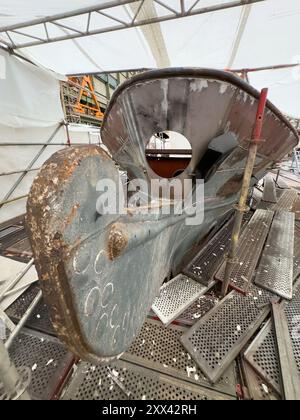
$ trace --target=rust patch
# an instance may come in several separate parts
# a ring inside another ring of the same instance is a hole
[[[128,243],[128,239],[121,230],[118,225],[118,223],[111,228],[109,235],[108,242],[108,258],[112,261],[119,257],[122,253],[126,247]]]
[[[235,175],[230,179],[218,190],[217,195],[219,197],[225,198],[235,194],[239,192],[242,185],[243,177],[243,175]]]
[[[77,317],[72,308],[72,295],[65,270],[65,263],[69,258],[73,248],[81,242],[81,237],[77,238],[72,245],[72,249],[63,241],[63,234],[67,224],[74,218],[79,207],[77,203],[71,208],[68,215],[64,218],[57,217],[54,204],[60,202],[60,192],[63,186],[68,183],[75,170],[83,160],[92,156],[98,156],[103,160],[110,159],[106,152],[96,146],[77,147],[63,149],[53,155],[44,164],[32,185],[27,203],[27,214],[26,219],[28,233],[35,260],[35,264],[39,277],[44,298],[49,307],[53,325],[60,339],[65,342],[70,350],[79,357],[99,364],[100,358],[92,352],[82,333]]]
[[[80,206],[77,202],[72,208],[70,213],[69,214],[67,218],[66,223],[69,224],[72,222],[76,215],[77,211]]]

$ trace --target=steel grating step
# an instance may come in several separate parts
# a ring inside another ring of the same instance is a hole
[[[224,259],[224,256],[230,242],[232,229],[235,221],[232,219],[226,223],[219,231],[200,252],[188,265],[183,271],[186,275],[199,282],[207,286],[211,281],[216,271],[217,271]]]
[[[31,369],[32,376],[29,391],[31,398],[37,400],[47,400],[52,399],[55,395],[73,364],[74,360],[74,356],[66,350],[66,349],[56,338],[41,334],[24,328],[14,341],[9,351],[11,359],[17,367],[25,366]]]
[[[14,226],[11,226],[4,228],[0,230],[0,241],[8,236],[13,234],[19,231],[24,229],[24,227],[22,226],[16,225],[12,225]]]
[[[207,294],[202,296],[198,299],[191,305],[177,318],[176,317],[176,322],[185,326],[189,326],[194,325],[197,321],[214,307],[219,301],[217,297],[216,297],[212,291]]]
[[[188,353],[186,353],[180,342],[180,337],[187,329],[177,326],[172,326],[165,328],[160,322],[148,320],[144,325],[139,335],[127,353],[122,356],[121,359],[174,377],[179,380],[183,380],[221,392],[232,396],[236,396],[236,388],[235,367],[234,363],[230,366],[216,385],[212,386],[195,364]]]
[[[241,359],[241,366],[244,378],[245,378],[247,389],[248,389],[249,397],[252,400],[272,401],[277,400],[281,400],[280,395],[276,393],[273,389],[266,385],[265,381],[263,380],[245,360]]]
[[[294,213],[286,212],[276,212],[261,259],[254,282],[258,286],[270,291],[286,299],[291,300],[293,295],[293,266],[294,244],[294,233],[295,229],[294,218]]]
[[[28,328],[34,330],[39,331],[43,333],[55,336],[56,334],[51,321],[49,311],[47,306],[43,299],[37,304],[37,305],[32,314],[27,321],[25,325]],[[33,284],[6,310],[6,314],[15,322],[19,322],[32,302],[36,296],[40,289],[37,284]]]
[[[259,210],[270,210],[270,208],[272,205],[272,204],[267,202],[261,201],[260,202],[257,206],[256,209]]]
[[[295,222],[295,226],[294,243],[294,256],[293,269],[293,273],[294,281],[299,277],[300,273],[300,224],[299,222]]]
[[[94,366],[88,363],[81,362],[61,399],[66,400],[102,400],[106,401],[113,400],[164,400],[168,401],[173,400],[233,400],[234,398],[196,385],[188,382],[178,380],[167,375],[159,374],[156,372],[131,363],[120,360],[109,365]]]
[[[168,325],[173,321],[201,296],[205,294],[209,289],[215,285],[215,281],[212,281],[209,286],[204,286],[184,275],[181,274],[176,277],[161,287],[159,297],[156,298],[152,306],[153,312],[157,315],[164,325]]]
[[[277,352],[275,334],[271,320],[269,320],[248,348],[244,354],[244,358],[263,379],[270,386],[281,396],[281,392],[280,377],[278,356]]]
[[[275,183],[272,176],[271,175],[267,175],[265,179],[265,183],[263,192],[263,196],[262,201],[270,203],[277,203],[277,199]]]
[[[256,267],[266,240],[273,218],[274,212],[267,210],[258,209],[245,229],[242,235],[237,253],[237,262],[231,274],[231,287],[239,291],[243,291],[251,283],[254,273]],[[215,277],[218,281],[223,281],[225,272],[226,262],[224,262]],[[248,285],[245,284],[245,278],[248,282]]]
[[[292,209],[291,210],[295,215],[295,220],[298,221],[300,220],[300,198],[298,197],[294,204]]]
[[[292,189],[291,190],[287,190],[283,192],[282,196],[279,199],[277,203],[272,206],[271,206],[270,210],[275,211],[289,211],[293,208],[294,204],[297,199],[298,195],[298,191]]]
[[[281,387],[280,370],[274,329],[271,319],[263,328],[255,339],[247,349],[243,356],[247,361],[259,374],[280,396],[282,392]],[[300,281],[298,280],[295,286],[293,300],[289,302],[284,302],[285,313],[288,321],[290,335],[292,340],[295,359],[300,373],[300,336],[299,331],[300,309]]]
[[[270,305],[266,305],[275,296],[266,291],[260,290],[254,285],[250,285],[248,295],[244,296],[235,291],[232,292],[201,319],[186,333],[181,338],[182,344],[194,359],[200,368],[213,384],[222,376],[222,375],[227,368],[234,360],[268,315],[270,311]]]

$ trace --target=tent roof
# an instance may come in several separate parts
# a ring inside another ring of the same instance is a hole
[[[43,0],[0,0],[0,45],[8,46],[44,66],[63,74],[98,72],[110,70],[175,66],[193,66],[219,68],[250,68],[280,64],[300,63],[299,37],[300,31],[299,21],[300,9],[299,0],[239,0],[118,0]],[[299,98],[300,94],[300,66],[250,74],[250,82],[257,88],[270,86],[270,98],[283,112],[300,118]]]

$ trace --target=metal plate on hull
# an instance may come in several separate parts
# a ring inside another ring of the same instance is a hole
[[[134,173],[135,178],[153,177],[154,175],[145,158],[145,147],[153,134],[167,130],[178,132],[186,137],[192,146],[193,154],[191,163],[182,176],[189,177],[189,173],[194,173],[210,142],[225,133],[233,133],[240,144],[246,148],[252,131],[260,93],[239,78],[227,72],[200,68],[174,68],[146,72],[136,76],[121,85],[112,96],[101,130],[101,138],[111,152],[113,157],[123,168]],[[279,160],[298,144],[298,135],[296,131],[273,105],[268,101],[262,136],[266,141],[259,145],[258,155],[262,157],[262,161],[255,169],[254,175],[259,174],[272,162]],[[228,179],[227,188],[220,185],[228,195],[235,188],[240,189],[240,180],[236,178],[244,172],[235,173],[236,162],[243,171],[243,161],[248,153],[241,149],[230,160],[229,168],[225,165],[223,169],[232,169],[232,172],[222,172],[223,180]]]
[[[169,216],[157,214],[135,215],[130,211],[124,214],[102,215],[97,211],[97,184],[99,180],[108,178],[119,185],[119,173],[114,163],[104,151],[94,146],[64,149],[55,154],[47,161],[33,184],[28,201],[27,220],[32,248],[44,298],[49,307],[54,328],[58,335],[69,347],[73,353],[86,360],[96,363],[107,362],[125,352],[139,332],[164,280],[170,272],[172,263],[176,260],[180,261],[186,251],[207,233],[217,218],[228,212],[230,205],[225,203],[221,210],[212,208],[206,212],[205,223],[197,226],[189,226],[185,223],[187,215]]]

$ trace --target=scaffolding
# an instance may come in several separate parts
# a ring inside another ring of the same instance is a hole
[[[29,21],[7,26],[0,28],[0,43],[13,50],[78,38],[94,35],[113,32],[181,18],[234,8],[256,3],[264,2],[266,0],[237,0],[211,6],[201,7],[200,0],[195,0],[192,5],[188,0],[181,0],[179,11],[164,2],[163,0],[153,0],[153,3],[164,9],[165,13],[162,15],[144,19],[140,17],[146,4],[146,0],[140,0],[136,13],[128,21],[124,21],[118,17],[118,7],[137,3],[137,0],[112,0],[104,4],[100,4],[55,15],[34,19]],[[97,27],[91,28],[91,20],[95,14],[107,18],[111,21],[111,26],[101,24]],[[77,16],[82,17],[82,22],[86,22],[85,28],[80,30],[70,23],[66,24],[65,20]],[[53,27],[63,29],[63,35],[53,35],[51,30]],[[15,37],[20,35],[27,40],[17,42]],[[42,35],[36,35],[37,31],[39,32],[42,27]]]

